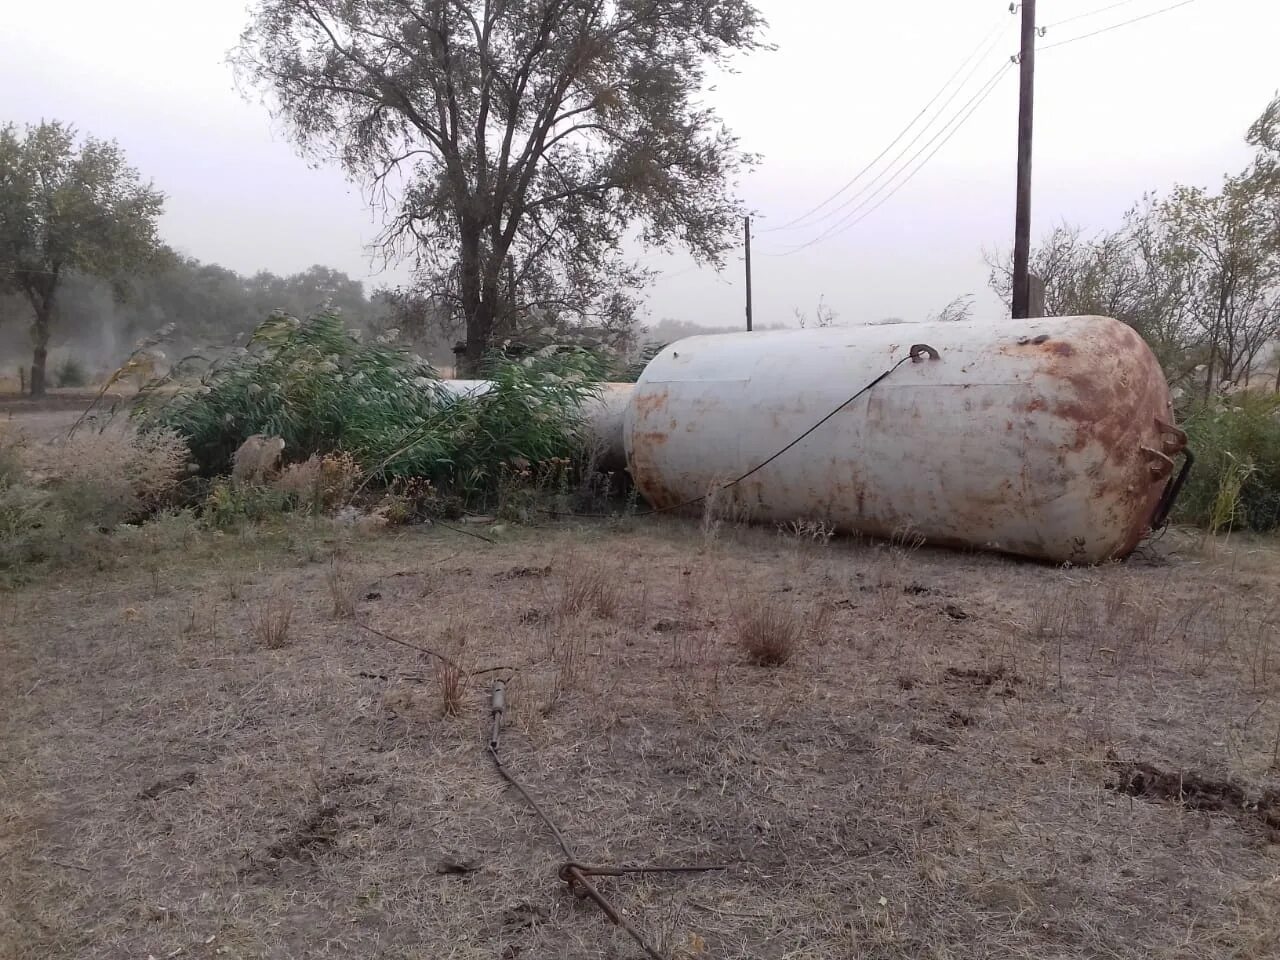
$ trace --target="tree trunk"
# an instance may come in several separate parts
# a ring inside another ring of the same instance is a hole
[[[460,239],[460,289],[466,340],[462,354],[457,359],[457,376],[464,378],[472,378],[478,375],[492,332],[492,305],[484,302],[481,272],[480,231],[477,223],[465,221],[461,224]]]
[[[36,314],[32,325],[33,357],[30,374],[30,395],[34,398],[43,397],[46,393],[46,377],[47,351],[53,302],[52,294],[36,307]]]
[[[492,336],[493,322],[493,304],[477,299],[474,310],[466,315],[466,346],[459,365],[459,376],[466,378],[473,378],[479,375]]]

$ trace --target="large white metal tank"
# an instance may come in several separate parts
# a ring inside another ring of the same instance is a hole
[[[1127,555],[1144,534],[1186,439],[1172,424],[1170,396],[1161,368],[1134,330],[1110,318],[1088,316],[993,322],[947,322],[698,336],[671,344],[649,363],[636,385],[622,428],[629,468],[638,489],[655,508],[672,508],[746,472],[790,443],[923,342],[939,354],[909,360],[783,455],[718,496],[720,502],[759,521],[824,520],[841,529],[885,538],[909,532],[934,543],[989,549],[1059,562],[1095,562]]]

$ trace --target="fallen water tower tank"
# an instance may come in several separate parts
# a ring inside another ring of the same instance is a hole
[[[1186,439],[1173,425],[1170,396],[1160,365],[1142,339],[1130,327],[1106,317],[1084,316],[993,322],[942,322],[697,336],[671,344],[649,363],[636,385],[623,425],[628,468],[641,494],[655,509],[675,509],[747,473],[805,435],[777,458],[714,496],[716,508],[763,522],[824,521],[841,530],[888,538],[909,534],[942,545],[996,550],[1055,562],[1091,563],[1128,555],[1147,531]],[[807,431],[892,367],[893,371],[806,435]]]

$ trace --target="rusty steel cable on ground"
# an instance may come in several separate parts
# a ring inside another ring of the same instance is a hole
[[[632,867],[593,866],[580,862],[573,849],[556,824],[504,764],[499,753],[500,731],[506,711],[505,684],[500,680],[494,682],[491,691],[491,729],[487,750],[498,772],[523,798],[552,834],[566,859],[556,873],[575,895],[590,898],[612,922],[623,929],[652,960],[667,960],[591,882],[588,877],[610,877],[664,873],[695,873],[727,870],[729,865],[656,865]]]

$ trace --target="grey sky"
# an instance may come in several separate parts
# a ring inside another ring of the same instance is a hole
[[[759,0],[778,50],[749,57],[709,95],[731,127],[764,162],[742,184],[742,196],[761,214],[755,246],[755,312],[760,323],[790,322],[794,308],[812,310],[820,295],[849,323],[896,315],[916,320],[961,293],[975,293],[983,313],[999,309],[987,290],[981,249],[1008,245],[1012,223],[1016,71],[1010,64],[992,94],[921,172],[871,215],[843,234],[786,258],[767,255],[817,235],[837,218],[796,231],[759,232],[788,221],[816,204],[881,151],[991,29],[1004,29],[944,118],[957,110],[1017,47],[1016,19],[999,0],[916,0],[912,3]],[[245,272],[264,268],[285,274],[321,262],[377,283],[398,280],[403,273],[379,274],[363,248],[377,232],[376,218],[337,168],[309,169],[259,103],[244,101],[224,60],[247,18],[242,0],[46,0],[5,6],[0,18],[0,120],[60,119],[121,143],[133,162],[169,194],[163,235],[183,252]],[[1280,36],[1280,6],[1272,0],[1199,0],[1132,25],[1041,53],[1037,66],[1034,235],[1065,219],[1091,228],[1111,226],[1143,192],[1179,182],[1208,185],[1247,162],[1243,133],[1280,84],[1273,54]],[[665,271],[649,296],[649,315],[734,326],[742,319],[741,263],[732,259],[723,275],[691,269],[685,258],[657,256],[644,261]],[[1049,28],[1040,44],[1051,44],[1168,6],[1177,0],[1131,0],[1116,9]],[[1048,24],[1107,6],[1116,0],[1040,0],[1040,23]]]

